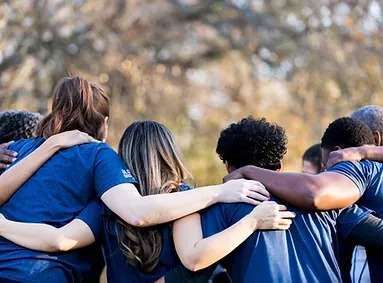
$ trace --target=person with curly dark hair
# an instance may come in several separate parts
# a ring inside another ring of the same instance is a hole
[[[239,168],[224,179],[228,180],[238,178],[243,178],[260,181],[267,187],[269,192],[289,203],[302,208],[319,211],[334,209],[344,209],[337,219],[338,231],[343,240],[348,237],[352,237],[361,244],[380,254],[375,269],[383,270],[381,260],[383,223],[381,220],[383,216],[383,180],[382,175],[383,163],[375,161],[383,161],[383,148],[373,146],[375,140],[367,126],[349,118],[342,118],[330,124],[322,139],[322,150],[323,163],[327,164],[326,171],[315,175],[300,173],[278,173],[251,165]],[[376,274],[370,278],[372,282],[382,282],[383,276]],[[334,160],[342,161],[346,160],[335,156],[348,156],[351,162],[341,162],[337,164]],[[344,282],[349,282],[349,278],[342,278]],[[353,146],[363,145],[361,148]]]
[[[40,121],[42,117],[39,113],[35,113],[26,111],[11,110],[9,111],[0,112],[0,144],[21,139],[25,139],[33,137],[37,126]]]
[[[230,172],[233,167],[238,168],[251,164],[264,168],[275,170],[281,169],[282,165],[281,161],[287,150],[287,138],[284,129],[276,124],[269,123],[265,118],[255,119],[252,117],[248,117],[237,123],[232,124],[221,132],[217,146],[216,151],[219,156],[225,163]]]
[[[372,131],[367,125],[360,121],[349,117],[342,117],[330,123],[328,127],[325,131],[323,135],[321,140],[322,156],[323,163],[327,165],[328,157],[330,152],[345,148],[355,147],[365,145],[374,145],[374,136]]]
[[[302,157],[302,171],[303,173],[316,174],[320,172],[321,172],[323,165],[322,166],[321,145],[319,144],[315,144],[311,146],[310,146],[304,153]]]
[[[225,267],[233,282],[239,283],[262,282],[342,282],[337,260],[337,253],[333,243],[337,240],[335,223],[338,216],[338,211],[316,212],[311,212],[291,206],[286,206],[289,211],[295,212],[295,216],[289,229],[280,231],[257,231],[249,235],[243,243],[219,262]],[[283,167],[283,158],[286,153],[287,139],[284,129],[278,125],[270,122],[263,118],[259,119],[249,117],[231,125],[221,132],[216,151],[224,163],[229,173],[243,166],[259,166],[263,168],[271,168],[278,175]],[[241,220],[250,213],[253,208],[251,205],[238,204],[218,204],[204,211],[201,216],[193,220],[192,215],[180,220],[188,223],[189,227],[180,233],[177,226],[174,226],[174,239],[177,251],[183,264],[191,270],[198,270],[205,267],[204,262],[193,261],[192,247],[203,237],[217,237],[235,225],[241,225]],[[240,236],[228,239],[220,244],[228,249],[233,247],[233,243],[238,241]],[[277,198],[272,196],[271,200],[280,203]],[[283,215],[284,211],[276,213]]]
[[[8,149],[8,145],[14,141],[33,137],[36,128],[38,124],[42,117],[40,114],[26,111],[9,110],[11,111],[6,111],[0,112],[0,170],[8,167],[15,159],[17,153]]]

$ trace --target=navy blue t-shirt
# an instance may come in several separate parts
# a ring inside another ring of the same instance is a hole
[[[361,198],[357,201],[357,205],[360,207],[359,210],[363,210],[367,212],[372,212],[382,219],[383,217],[383,163],[365,160],[361,162],[344,162],[337,164],[329,169],[328,171],[339,173],[347,177],[355,183],[361,194]],[[367,255],[369,266],[371,279],[375,282],[380,281],[383,276],[383,262],[380,256],[375,256],[376,251],[367,250]],[[344,218],[353,223],[359,223],[365,219],[365,213],[353,213],[347,212]],[[354,226],[355,225],[348,225],[348,228],[340,229],[349,233]],[[342,225],[346,227],[347,225]]]
[[[337,248],[336,221],[339,211],[317,212],[308,213],[291,206],[287,208],[297,214],[290,229],[285,231],[273,231],[255,232],[244,242],[230,254],[224,258],[221,262],[227,269],[233,281],[237,283],[264,282],[293,283],[304,282],[341,282],[341,276],[337,261]],[[205,238],[220,232],[234,224],[251,212],[254,207],[247,204],[236,203],[238,204],[217,204],[201,213],[201,221],[204,239]]]
[[[107,145],[103,143],[90,143],[59,151],[49,160],[27,181],[21,187],[7,202],[0,207],[0,213],[10,220],[22,222],[39,223],[44,223],[58,227],[65,225],[83,213],[83,219],[93,231],[96,238],[99,232],[93,222],[91,215],[84,217],[84,210],[92,201],[101,197],[104,192],[117,185],[128,182],[127,169],[116,153]],[[48,253],[30,250],[19,246],[5,239],[0,236],[0,278],[5,278],[22,281],[34,272],[39,272],[50,267],[47,263],[64,265],[73,276],[86,270],[94,261],[94,255],[86,248],[64,253]],[[14,142],[9,149],[18,152],[18,160],[22,159],[43,143],[43,137]]]
[[[359,191],[361,196],[357,203],[358,205],[374,211],[376,212],[379,217],[383,217],[383,163],[365,160],[361,162],[344,162],[337,164],[329,169],[327,170],[330,172],[335,172],[343,175],[347,177],[354,182],[357,187]]]
[[[119,219],[116,215],[105,206],[104,207],[104,238],[103,247],[104,255],[107,267],[107,274],[108,282],[119,283],[151,283],[166,275],[167,273],[181,264],[174,247],[171,224],[164,224],[160,227],[162,238],[162,248],[158,264],[153,271],[149,273],[145,273],[141,271],[127,262],[126,258],[120,249],[117,232],[117,222]],[[181,191],[192,189],[188,185],[181,185]]]

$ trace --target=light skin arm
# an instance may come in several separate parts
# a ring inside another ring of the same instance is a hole
[[[142,197],[137,190],[132,184],[121,184],[110,189],[102,195],[101,199],[108,207],[129,224],[136,226],[148,226],[171,221],[195,212],[204,208],[217,202],[245,202],[256,205],[262,201],[268,199],[269,195],[267,191],[259,182],[243,180],[237,180],[226,184],[206,187],[187,192],[146,196]],[[92,142],[98,142],[88,135],[76,130],[58,134],[47,139],[41,146],[0,176],[0,205],[9,199],[16,190],[29,178],[53,155],[60,149],[69,147],[80,144]]]
[[[29,249],[48,252],[59,252],[72,250],[87,246],[95,242],[94,236],[88,225],[80,219],[75,219],[66,225],[60,228],[57,228],[46,224],[30,223],[26,223],[11,221],[6,219],[0,213],[0,236],[1,236],[16,244]]]
[[[248,238],[255,230],[266,229],[288,229],[292,223],[291,220],[295,215],[291,212],[287,211],[285,206],[276,204],[275,202],[265,202],[255,208],[252,212],[244,217],[239,221],[221,232],[206,238],[203,238],[200,215],[196,213],[178,220],[173,225],[173,237],[177,253],[181,261],[185,267],[192,271],[197,271],[207,267],[217,262],[230,253]]]
[[[245,180],[241,179],[228,182],[224,184],[197,188],[193,190],[168,194],[159,194],[155,195],[141,196],[133,184],[121,184],[110,189],[101,196],[101,200],[116,214],[129,224],[134,226],[143,227],[169,222],[193,213],[198,211],[218,202],[244,202],[256,205],[263,201],[268,199],[269,194],[263,186],[258,182]]]
[[[225,179],[242,178],[256,180],[264,184],[272,194],[296,206],[307,209],[314,210],[326,210],[342,208],[346,207],[356,202],[360,197],[360,193],[356,185],[350,179],[343,175],[333,172],[326,172],[315,175],[300,173],[282,173],[268,170],[252,166],[245,166],[228,175]]]
[[[78,144],[93,142],[98,142],[86,134],[76,131],[72,131],[56,135],[49,138],[39,147],[26,157],[9,169],[0,175],[0,205],[6,202],[38,169],[58,151],[63,148],[69,147]]]

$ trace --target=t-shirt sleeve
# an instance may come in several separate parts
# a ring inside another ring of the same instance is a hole
[[[95,160],[94,171],[94,184],[97,196],[99,198],[107,191],[115,186],[126,183],[136,184],[138,182],[136,180],[120,158],[115,151],[105,144],[103,144],[99,149],[96,156]]]
[[[97,242],[101,237],[102,233],[102,218],[101,205],[99,201],[94,200],[87,205],[76,218],[81,220],[87,224],[92,231],[93,234]]]
[[[363,194],[368,186],[370,180],[369,179],[371,175],[370,173],[371,169],[371,162],[340,162],[326,171],[333,172],[341,174],[349,178],[357,187],[361,195]]]

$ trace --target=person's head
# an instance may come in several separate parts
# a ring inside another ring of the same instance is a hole
[[[322,168],[321,145],[319,144],[315,144],[311,146],[304,152],[302,159],[303,160],[302,167],[302,171],[303,173],[316,174],[320,172],[321,172]]]
[[[183,182],[191,176],[182,161],[174,140],[173,136],[168,128],[161,124],[153,121],[137,121],[130,125],[125,131],[120,141],[119,148],[119,155],[123,159],[133,175],[138,180],[138,190],[142,196],[165,193],[169,193],[179,191]],[[162,247],[161,235],[157,227],[153,227],[144,229],[138,229],[125,223],[120,222],[118,226],[118,232],[120,247],[129,262],[135,266],[146,272],[150,272],[157,265]]]
[[[51,136],[65,131],[74,130],[79,130],[86,133],[95,138],[101,140],[105,140],[107,136],[107,122],[109,115],[109,98],[104,92],[102,88],[80,77],[67,77],[60,80],[56,86],[53,96],[51,112],[45,117],[39,125],[36,131],[37,135],[47,138]]]
[[[40,114],[26,111],[21,111],[12,110],[8,111],[0,112],[0,144],[18,140],[23,139],[30,138],[34,136],[36,128],[42,117]]]
[[[371,129],[374,135],[374,137],[375,145],[382,146],[383,144],[383,107],[375,105],[369,105],[360,108],[356,110],[351,114],[351,118],[362,121],[363,122]]]
[[[218,141],[216,151],[220,158],[225,164],[229,172],[247,165],[252,165],[273,170],[282,170],[282,160],[287,150],[287,138],[284,129],[276,124],[270,123],[264,118],[256,119],[252,117],[248,117],[236,123],[233,123],[221,132]]]
[[[374,144],[374,136],[371,130],[367,125],[360,121],[347,117],[337,119],[329,124],[328,128],[325,131],[323,136],[321,140],[322,156],[322,161],[325,166],[327,162],[330,152],[341,149],[346,148],[352,147],[356,147],[368,144]]]

